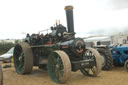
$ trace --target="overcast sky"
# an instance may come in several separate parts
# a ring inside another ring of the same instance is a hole
[[[56,19],[61,21],[62,24],[66,26],[66,18],[64,8],[67,5],[73,5],[74,7],[74,19],[75,31],[79,37],[86,37],[87,35],[94,34],[107,34],[115,32],[120,32],[123,30],[128,29],[128,0],[0,0],[0,39],[6,39],[8,38],[13,39],[11,38],[16,39],[25,37],[25,34],[23,33],[38,33],[38,31],[42,30],[47,29],[54,25],[56,21]]]

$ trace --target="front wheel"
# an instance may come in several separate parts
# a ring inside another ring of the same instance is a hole
[[[124,67],[127,72],[128,72],[128,59],[127,59],[124,64]]]
[[[65,52],[60,50],[57,50],[52,53],[51,54],[48,58],[48,73],[51,79],[52,80],[57,83],[64,83],[68,80],[71,75],[71,64],[69,58],[69,57]]]
[[[95,64],[97,64],[91,68],[84,68],[79,70],[82,72],[82,74],[86,76],[86,75],[89,76],[95,76],[93,77],[99,76],[97,75],[101,72],[102,66],[102,62],[100,54],[94,49],[92,48],[88,48],[86,52],[85,53],[85,58],[88,59],[86,58],[90,59],[90,58],[95,60]]]

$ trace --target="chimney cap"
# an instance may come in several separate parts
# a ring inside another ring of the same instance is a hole
[[[73,6],[69,5],[70,6],[65,6],[65,10],[72,10],[73,8]]]

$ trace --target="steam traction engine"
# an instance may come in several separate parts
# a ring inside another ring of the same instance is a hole
[[[22,74],[28,74],[32,72],[32,70],[33,66],[37,66],[42,69],[48,69],[48,73],[51,79],[52,80],[57,83],[63,83],[67,80],[68,80],[71,75],[71,71],[75,71],[79,70],[85,75],[92,76],[96,76],[100,73],[102,65],[101,64],[101,57],[97,51],[95,49],[91,48],[86,48],[85,42],[80,38],[75,38],[74,26],[73,19],[73,7],[71,6],[67,6],[65,7],[67,18],[67,22],[68,32],[67,29],[63,25],[59,24],[58,23],[55,27],[51,27],[51,30],[52,32],[45,35],[41,34],[32,34],[31,37],[28,33],[24,42],[21,43],[16,45],[14,51],[14,62],[15,68],[17,73]]]

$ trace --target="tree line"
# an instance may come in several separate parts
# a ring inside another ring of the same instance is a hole
[[[0,55],[4,54],[5,53],[10,49],[16,45],[16,44],[20,42],[17,40],[15,40],[15,43],[9,42],[0,42]]]

